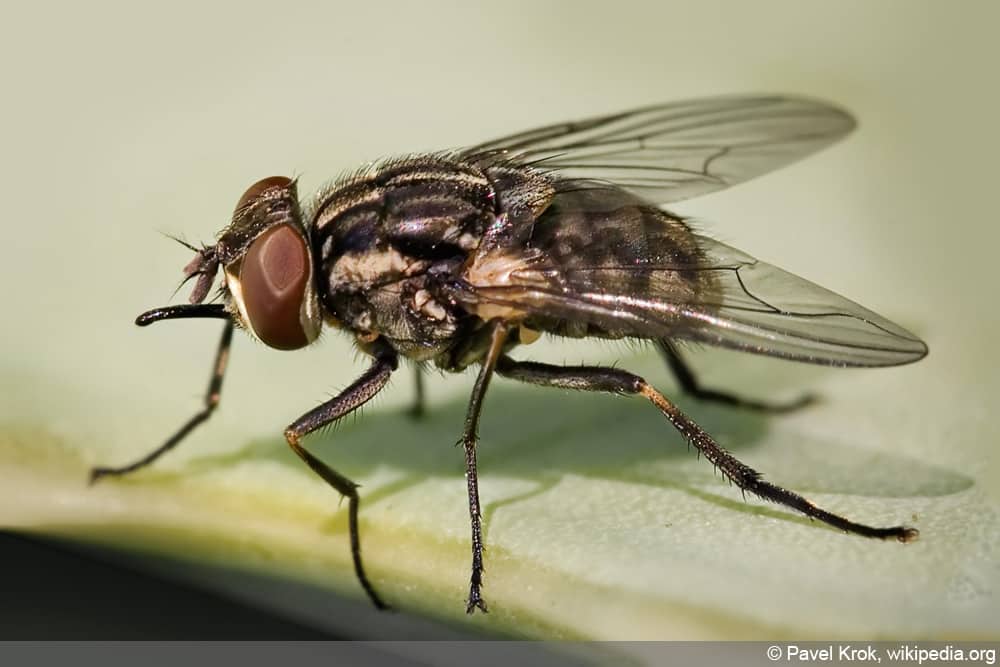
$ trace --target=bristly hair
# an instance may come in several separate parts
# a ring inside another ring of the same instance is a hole
[[[441,150],[439,151],[410,153],[387,158],[383,158],[369,161],[353,169],[346,170],[335,178],[324,183],[310,196],[302,198],[303,219],[308,227],[320,207],[333,192],[363,183],[378,174],[381,170],[429,159],[444,160],[457,160],[460,154],[457,150]]]
[[[169,239],[176,242],[181,245],[190,250],[197,253],[200,249],[196,247],[182,238],[169,233],[163,232],[161,230],[160,234]]]

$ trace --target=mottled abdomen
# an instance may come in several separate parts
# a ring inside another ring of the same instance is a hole
[[[471,272],[470,279],[482,296],[504,302],[509,317],[519,317],[527,327],[570,337],[593,336],[611,338],[652,336],[654,329],[623,312],[620,318],[609,313],[633,298],[658,301],[667,304],[683,304],[712,293],[717,278],[713,272],[704,270],[704,258],[696,237],[683,220],[621,189],[590,183],[557,183],[555,197],[536,221],[524,247],[519,252],[512,249],[505,258],[498,255],[487,258]],[[499,307],[487,305],[478,308],[483,316],[503,313]],[[664,318],[660,318],[655,327],[658,336],[664,331]],[[505,283],[501,288],[490,288],[489,283]]]

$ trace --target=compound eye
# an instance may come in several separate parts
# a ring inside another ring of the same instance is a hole
[[[272,176],[258,181],[248,188],[242,196],[236,206],[235,211],[239,211],[251,203],[266,191],[277,188],[286,188],[292,184],[292,180],[283,176]]]
[[[282,224],[269,229],[252,242],[242,262],[240,270],[240,282],[245,310],[253,331],[265,344],[276,349],[289,350],[301,348],[309,343],[301,318],[302,307],[310,274],[310,260],[304,236],[290,225]]]

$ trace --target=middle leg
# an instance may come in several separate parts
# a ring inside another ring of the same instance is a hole
[[[419,419],[424,417],[425,413],[425,393],[424,368],[422,364],[417,363],[413,365],[414,381],[414,396],[410,407],[407,411],[407,415],[414,419]]]
[[[487,606],[481,595],[483,563],[482,515],[478,489],[478,479],[476,449],[478,438],[478,426],[484,397],[498,360],[501,356],[509,332],[501,321],[493,322],[489,349],[482,361],[480,370],[469,403],[462,436],[459,442],[464,448],[466,468],[466,475],[472,536],[472,566],[469,597],[467,601],[467,613],[471,614],[477,608],[484,612],[488,611]]]

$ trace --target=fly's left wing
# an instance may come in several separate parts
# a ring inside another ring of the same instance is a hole
[[[826,102],[802,97],[779,95],[742,95],[706,98],[657,105],[578,121],[551,125],[477,145],[461,152],[462,159],[479,164],[502,162],[530,166],[559,179],[565,188],[576,181],[614,184],[661,205],[720,190],[771,171],[809,155],[848,134],[857,125],[850,114]]]

